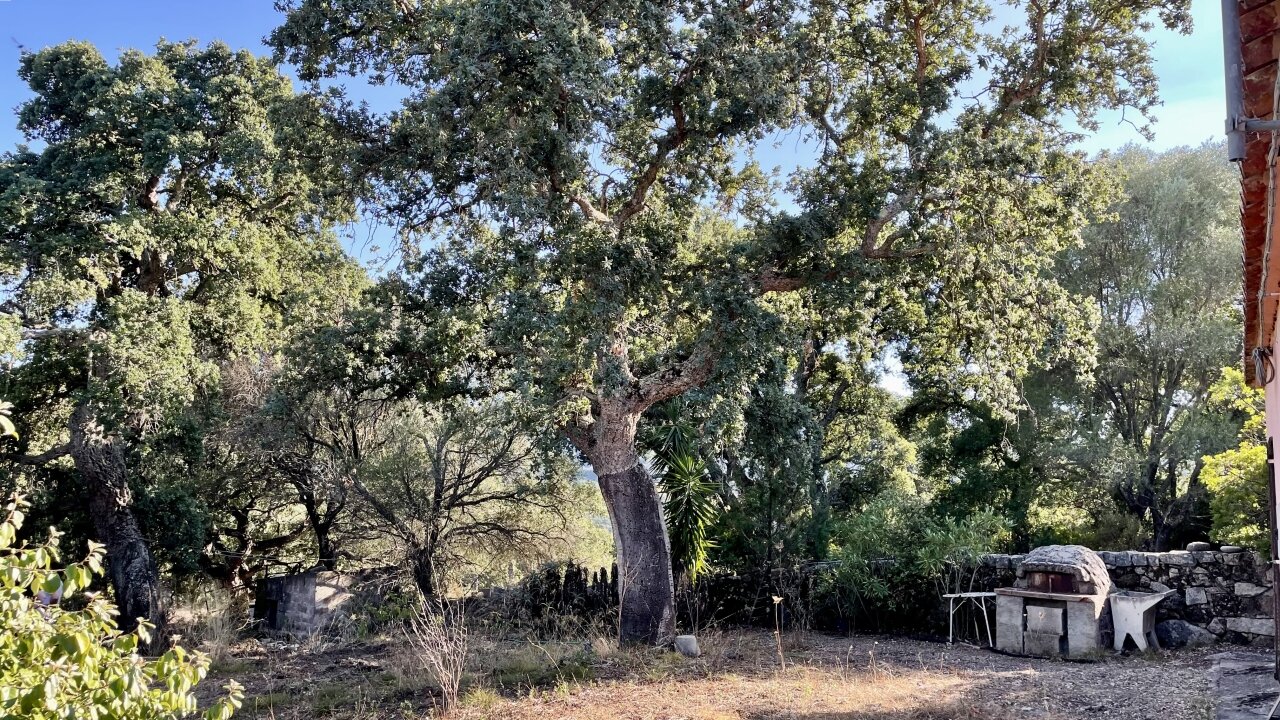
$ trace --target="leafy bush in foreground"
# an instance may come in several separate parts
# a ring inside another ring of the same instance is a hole
[[[189,654],[177,645],[155,660],[142,657],[138,649],[149,641],[149,625],[142,623],[135,632],[125,634],[116,629],[116,607],[97,594],[85,592],[95,575],[102,573],[103,547],[92,542],[86,559],[58,570],[52,567],[58,559],[59,532],[52,529],[43,545],[14,545],[24,519],[25,500],[18,496],[6,506],[0,525],[0,717],[36,720],[163,720],[193,716],[198,710],[193,688],[206,674],[209,660],[200,653]],[[227,720],[240,705],[242,692],[233,681],[227,688],[227,693],[202,714],[208,720]],[[83,593],[84,607],[75,611],[62,605],[78,593]]]
[[[908,624],[919,623],[935,594],[968,591],[979,557],[997,549],[1007,536],[1007,522],[989,509],[977,511],[959,520],[931,515],[924,498],[896,491],[885,491],[840,523],[834,537],[834,556],[840,561],[829,581],[834,591],[843,598],[847,613],[855,617],[862,615],[909,618]]]
[[[1263,390],[1248,386],[1240,369],[1224,368],[1221,378],[1209,389],[1209,400],[1217,409],[1237,414],[1242,420],[1238,446],[1204,458],[1201,476],[1209,493],[1212,516],[1212,538],[1218,541],[1270,552],[1268,507],[1266,434]]]

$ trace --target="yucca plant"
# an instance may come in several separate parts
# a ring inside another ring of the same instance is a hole
[[[682,403],[671,403],[657,411],[642,437],[643,446],[650,453],[652,469],[664,498],[664,513],[670,537],[673,567],[677,574],[686,573],[692,583],[706,570],[708,552],[715,546],[709,535],[709,529],[719,513],[718,486],[712,479],[707,465],[697,449],[697,429],[686,417]]]

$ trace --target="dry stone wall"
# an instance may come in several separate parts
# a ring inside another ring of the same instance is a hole
[[[1274,626],[1272,619],[1273,595],[1270,564],[1256,552],[1228,547],[1227,551],[1217,550],[1176,551],[1159,553],[1130,551],[1097,553],[1106,566],[1116,589],[1148,592],[1177,591],[1157,607],[1157,621],[1182,620],[1209,631],[1221,640],[1238,643],[1269,644],[1273,642]],[[984,557],[975,582],[985,589],[1012,586],[1016,569],[1024,555],[989,555]]]

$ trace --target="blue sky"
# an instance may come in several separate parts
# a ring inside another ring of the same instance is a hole
[[[0,0],[0,149],[9,149],[20,140],[9,111],[28,95],[25,86],[15,77],[20,45],[34,50],[69,39],[88,40],[110,55],[126,47],[150,48],[161,37],[173,40],[193,38],[203,41],[216,40],[266,53],[261,40],[280,20],[271,0],[122,0],[108,3],[101,0]],[[1159,111],[1155,147],[1163,148],[1183,144],[1196,144],[1223,133],[1223,82],[1219,4],[1210,0],[1193,0],[1196,31],[1188,38],[1160,30],[1152,34],[1156,44],[1156,63],[1165,104]],[[1128,142],[1145,142],[1135,131],[1116,116],[1106,118],[1101,130],[1083,146],[1090,151],[1118,147]],[[774,152],[783,157],[789,151],[787,139],[783,138]]]
[[[0,0],[0,150],[8,150],[21,141],[12,112],[30,94],[16,74],[21,48],[37,49],[71,39],[93,42],[110,58],[124,48],[152,48],[158,39],[216,41],[266,54],[263,38],[281,21],[270,0],[119,0]],[[1156,138],[1150,145],[1160,148],[1199,143],[1222,134],[1224,107],[1219,4],[1210,0],[1193,0],[1194,32],[1190,37],[1159,30],[1152,32],[1164,106],[1157,111]],[[758,148],[757,157],[766,168],[778,167],[785,172],[811,159],[813,153],[794,132],[775,137],[771,147]],[[1132,142],[1147,144],[1139,134],[1116,115],[1104,117],[1101,129],[1081,145],[1091,153]],[[391,234],[362,225],[351,229],[347,242],[348,249],[368,262],[372,259],[371,245],[389,246]],[[370,88],[361,84],[352,93],[380,109],[393,107],[396,93],[388,88]]]

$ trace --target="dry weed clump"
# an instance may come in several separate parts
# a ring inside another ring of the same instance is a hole
[[[446,713],[457,706],[468,654],[468,636],[464,605],[460,602],[428,602],[421,604],[405,626],[405,637],[414,649],[423,668],[440,689],[442,710]]]

